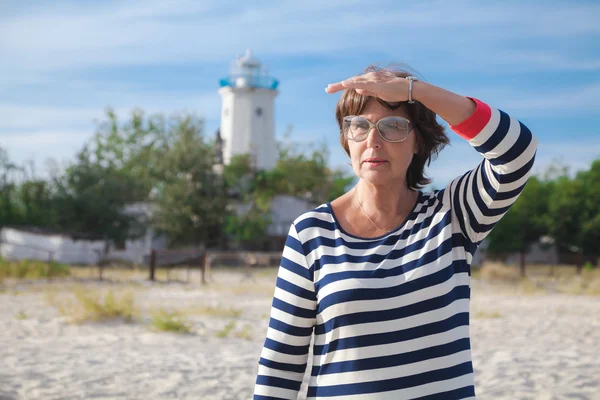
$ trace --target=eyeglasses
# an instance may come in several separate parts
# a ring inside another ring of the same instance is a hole
[[[409,130],[410,122],[407,118],[393,116],[384,118],[373,124],[363,116],[346,116],[343,120],[343,133],[348,140],[359,142],[366,139],[371,129],[375,126],[379,134],[383,140],[394,143],[403,141],[407,139],[410,133],[414,128],[414,124]]]

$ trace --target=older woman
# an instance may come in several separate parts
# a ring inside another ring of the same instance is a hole
[[[342,144],[360,181],[349,192],[298,217],[291,226],[281,260],[265,343],[260,359],[254,399],[296,398],[305,372],[311,336],[315,335],[307,398],[406,399],[462,399],[475,397],[469,328],[470,264],[477,247],[518,197],[529,177],[536,151],[537,141],[522,123],[476,99],[461,96],[417,79],[404,71],[378,69],[370,66],[365,74],[328,86],[327,93],[343,92],[335,110]],[[419,189],[429,182],[424,175],[424,166],[449,141],[435,115],[445,120],[453,131],[466,140],[484,157],[481,163],[440,190],[425,193]]]

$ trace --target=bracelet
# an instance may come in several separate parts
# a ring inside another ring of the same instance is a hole
[[[412,99],[412,95],[413,81],[419,81],[419,79],[417,77],[413,76],[408,76],[404,79],[406,79],[410,81],[409,86],[408,103],[411,104],[415,103],[415,100]]]

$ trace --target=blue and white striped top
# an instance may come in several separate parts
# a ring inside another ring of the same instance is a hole
[[[375,238],[360,238],[343,231],[329,202],[301,215],[291,225],[281,259],[265,343],[260,357],[254,399],[296,399],[307,364],[310,339],[314,333],[313,362],[307,395],[307,399],[475,399],[469,328],[470,266],[476,248],[519,196],[530,174],[538,143],[526,125],[474,98],[478,108],[470,118],[451,129],[466,139],[485,158],[476,168],[455,179],[445,189],[428,193],[420,192],[415,207],[402,225],[385,235]]]

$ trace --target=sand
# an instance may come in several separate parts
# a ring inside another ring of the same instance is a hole
[[[140,284],[133,286],[136,304],[142,311],[142,317],[132,323],[117,321],[71,325],[48,301],[47,292],[69,293],[71,283],[4,284],[0,289],[0,399],[247,399],[251,398],[259,356],[265,335],[274,280],[272,276],[258,276],[255,281],[242,280],[242,275],[229,272],[214,272],[215,283],[202,287],[197,284]],[[525,294],[474,280],[472,302],[472,341],[477,399],[600,399],[600,298],[540,292]],[[148,311],[159,307],[185,310],[193,328],[191,335],[150,331]],[[240,316],[209,315],[193,309],[199,306],[240,310]],[[88,281],[80,284],[89,291],[111,287],[119,291],[132,285]],[[232,320],[236,326],[224,337],[217,337]]]

